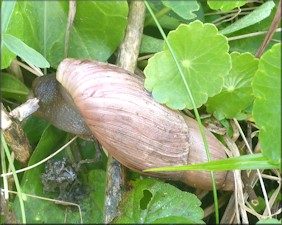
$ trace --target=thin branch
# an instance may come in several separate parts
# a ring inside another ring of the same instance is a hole
[[[244,190],[248,193],[250,201],[251,201],[252,205],[257,206],[259,203],[257,196],[251,185],[249,178],[249,177],[246,170],[243,170],[242,173],[242,179],[244,183]]]
[[[268,32],[267,33],[265,38],[263,42],[255,55],[258,58],[260,58],[263,53],[265,49],[269,43],[275,32],[281,20],[281,2],[282,0],[280,0],[278,4],[276,13],[274,17],[271,25]]]
[[[45,74],[40,70],[41,69],[37,67],[27,62],[26,62],[33,70],[37,72],[38,75],[39,73],[39,76],[43,76]]]
[[[5,198],[4,199],[3,191],[1,188],[1,218],[3,214],[4,216],[6,225],[7,224],[18,224],[18,222],[16,217],[15,212],[11,212],[9,211],[9,207],[8,207],[9,205]]]
[[[37,98],[33,98],[28,100],[24,103],[13,110],[9,113],[10,116],[20,121],[22,121],[33,113],[38,110],[39,106],[39,104],[38,106],[39,100]]]
[[[247,38],[255,36],[262,35],[267,33],[267,31],[260,31],[258,32],[250,33],[248,34],[240,35],[232,37],[230,37],[229,36],[228,41],[233,41],[235,40]],[[277,28],[275,31],[275,33],[277,32],[281,32],[282,29],[281,28]]]
[[[1,104],[1,114],[2,112],[1,121],[1,127],[3,134],[4,137],[11,150],[15,153],[15,158],[24,165],[26,165],[30,157],[32,150],[31,146],[27,137],[18,121],[12,121],[9,114],[2,103]]]
[[[135,68],[136,68],[138,56],[139,54],[139,50],[141,43],[143,31],[143,26],[145,15],[145,7],[144,2],[140,1],[139,2],[135,1],[132,1],[130,7],[129,17],[128,21],[129,21],[126,31],[126,34],[122,44],[120,46],[117,62],[117,65],[122,68],[130,72],[134,72]]]
[[[41,70],[37,71],[39,70],[33,67],[31,67],[17,60],[14,60],[14,62],[25,69],[34,74],[38,76],[43,76],[43,74]]]
[[[67,57],[68,53],[69,39],[71,30],[75,16],[76,12],[76,0],[69,0],[69,6],[68,17],[68,21],[66,31],[65,41],[64,50],[64,54],[65,58]]]

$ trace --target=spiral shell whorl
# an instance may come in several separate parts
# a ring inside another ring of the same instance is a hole
[[[91,60],[70,59],[66,59],[60,63],[57,71],[56,78],[63,86],[71,96],[74,102],[91,131],[98,140],[107,150],[114,157],[125,166],[140,173],[146,169],[158,167],[193,164],[207,162],[207,157],[197,122],[177,111],[172,110],[154,101],[150,93],[143,88],[144,81],[140,78],[116,66]],[[154,176],[174,180],[180,180],[192,186],[203,189],[212,189],[211,177],[209,171],[177,171],[173,172],[168,172],[146,173],[146,175]],[[204,130],[211,155],[212,160],[222,159],[226,158],[223,146],[205,127]],[[225,171],[215,173],[217,188],[227,190],[232,190],[234,186],[232,174]]]
[[[189,150],[189,131],[182,116],[175,112],[155,102],[150,95],[143,87],[142,80],[125,72],[118,67],[93,61],[85,61],[70,59],[66,59],[60,65],[57,72],[57,79],[65,88],[70,94],[92,132],[102,145],[118,160],[123,164],[128,167],[139,172],[145,169],[155,167],[175,165],[183,165],[187,164],[187,157]],[[171,177],[172,173],[153,173],[149,175],[155,176]],[[174,172],[175,179],[179,179],[183,172]]]

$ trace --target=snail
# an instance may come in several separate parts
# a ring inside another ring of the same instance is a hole
[[[171,180],[178,180],[196,188],[209,190],[213,189],[209,171],[178,171],[142,173],[143,170],[151,168],[169,166],[193,164],[207,162],[207,158],[197,121],[178,111],[170,109],[156,102],[148,91],[144,89],[144,80],[136,75],[122,69],[114,65],[91,60],[85,60],[66,58],[59,64],[56,74],[35,78],[32,87],[34,95],[40,100],[40,106],[36,114],[61,129],[75,134],[87,140],[97,139],[106,150],[124,166],[134,171],[155,177]],[[227,158],[222,144],[211,132],[204,128],[212,160]],[[217,171],[215,175],[217,189],[228,190],[233,190],[234,184],[232,173],[225,171]]]

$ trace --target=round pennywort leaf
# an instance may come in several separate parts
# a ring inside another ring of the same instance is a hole
[[[212,24],[204,24],[199,21],[195,21],[187,25],[181,24],[176,30],[169,33],[167,38],[183,71],[185,79],[189,86],[197,108],[207,101],[208,97],[214,96],[221,91],[224,77],[229,72],[231,65],[230,55],[228,53],[229,48],[226,37],[218,33],[217,28]],[[185,108],[192,109],[193,107],[186,88],[178,70],[174,60],[166,44],[164,44],[164,51],[155,54],[149,61],[147,66],[144,71],[146,76],[145,83],[145,88],[152,92],[154,99],[160,103],[164,104],[173,109],[183,109]]]
[[[222,91],[214,97],[209,98],[207,104],[207,111],[213,113],[216,118],[220,120],[224,118],[233,118],[244,109],[250,105],[254,98],[252,91],[251,82],[256,71],[258,66],[258,60],[254,58],[252,54],[248,53],[240,54],[238,52],[234,52],[231,54],[232,64],[232,68],[228,75],[225,77]]]
[[[119,216],[112,223],[135,224],[170,223],[174,218],[174,223],[183,223],[202,224],[203,211],[200,207],[201,203],[195,195],[187,192],[182,191],[173,186],[154,179],[144,179],[135,181],[132,185],[132,189],[126,193],[120,205],[120,209]]]
[[[207,2],[210,8],[216,10],[220,10],[224,12],[226,12],[230,11],[235,8],[245,5],[247,2],[246,0],[240,1],[232,1],[212,0],[208,0],[208,2]]]
[[[280,138],[281,130],[281,44],[276,44],[269,50],[263,54],[259,62],[258,70],[255,75],[254,79],[252,83],[253,90],[256,98],[254,102],[253,111],[253,116],[256,123],[260,130],[259,138],[262,150],[263,155],[268,158],[269,158],[272,163],[279,164],[281,161],[281,136]]]

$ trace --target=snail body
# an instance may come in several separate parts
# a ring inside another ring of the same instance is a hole
[[[46,104],[41,101],[41,85],[45,86],[46,81],[41,77],[35,80],[33,86],[34,95],[40,99],[42,106],[37,114],[60,128],[76,134],[90,141],[94,136],[110,154],[125,166],[140,173],[144,170],[149,168],[200,163],[207,161],[206,154],[201,135],[196,121],[179,112],[168,108],[154,101],[150,93],[143,88],[143,79],[116,66],[91,60],[65,59],[60,64],[55,77],[50,78],[53,82],[57,83],[55,97],[60,96],[59,100],[50,101]],[[177,171],[173,172],[153,172],[144,174],[165,179],[179,180],[191,186],[202,189],[212,189],[212,185],[209,171]],[[208,130],[204,129],[212,160],[227,158],[222,145]],[[215,178],[218,189],[233,190],[233,177],[227,171],[215,172]],[[75,113],[76,124],[72,125],[72,119],[68,119],[67,126],[59,125],[65,121],[57,116],[54,120],[50,114],[47,119],[42,110],[46,107],[53,111],[52,115],[65,115],[68,111],[67,105],[70,105],[71,113]],[[79,127],[79,132],[71,131],[72,127]],[[60,107],[61,102],[64,107]]]

